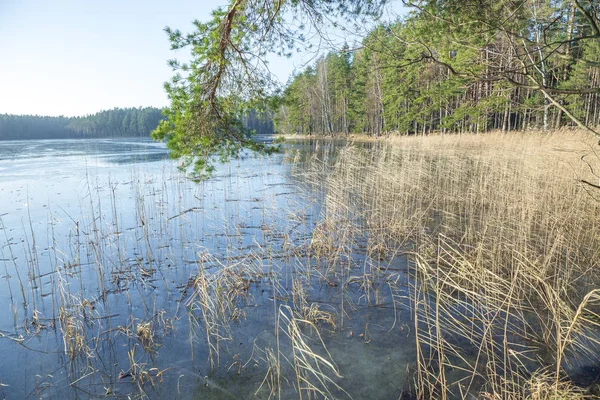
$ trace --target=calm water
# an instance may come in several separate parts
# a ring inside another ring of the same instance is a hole
[[[324,321],[318,324],[321,338],[308,326],[301,330],[311,350],[336,364],[342,378],[320,368],[344,389],[329,388],[337,398],[398,398],[407,384],[406,367],[414,358],[407,311],[392,301],[403,296],[400,290],[375,280],[376,295],[366,295],[360,284],[339,285],[340,276],[328,272],[328,262],[308,254],[311,236],[321,217],[324,196],[313,182],[326,176],[336,145],[315,147],[308,142],[287,146],[284,153],[267,158],[247,155],[217,168],[214,178],[199,184],[187,180],[167,154],[164,145],[144,140],[102,140],[0,141],[0,385],[0,398],[83,398],[98,397],[131,398],[269,398],[274,368],[271,353],[279,356],[281,398],[297,398],[298,347],[293,347],[285,321],[295,304],[293,287],[302,286],[307,305],[314,304],[334,317],[335,327]],[[220,339],[207,339],[205,316],[195,302],[193,279],[201,275],[240,278],[230,286],[215,285],[216,291],[239,289],[241,294],[235,301],[235,313],[226,315],[228,322],[219,327]],[[405,259],[370,260],[359,250],[345,261],[349,271],[357,271],[357,275],[382,263],[404,280]],[[152,326],[151,344],[144,340],[140,327]]]

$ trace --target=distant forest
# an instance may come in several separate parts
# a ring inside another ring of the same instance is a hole
[[[163,117],[160,109],[152,107],[144,108],[116,108],[82,117],[59,117],[0,114],[0,140],[51,139],[74,138],[100,138],[123,137],[149,137],[151,131],[155,129]],[[273,134],[273,120],[271,114],[259,114],[252,110],[242,117],[242,121],[245,126],[259,134]]]
[[[0,114],[0,140],[47,139],[70,138],[91,138],[148,136],[162,118],[161,109],[152,107],[144,108],[116,108],[81,117],[54,117],[44,116]]]
[[[262,135],[269,135],[274,134],[275,130],[274,125],[274,117],[273,112],[269,111],[262,112],[258,112],[251,109],[244,114],[241,118],[242,125],[247,129],[254,131],[255,134]]]

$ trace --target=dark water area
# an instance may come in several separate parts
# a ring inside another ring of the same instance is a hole
[[[0,374],[0,398],[28,398],[244,398],[298,398],[298,384],[306,394],[326,391],[337,398],[400,398],[409,386],[407,368],[415,358],[409,309],[401,306],[406,294],[407,262],[403,255],[372,259],[365,250],[366,240],[333,260],[310,251],[326,203],[318,181],[325,179],[342,143],[291,142],[282,153],[268,157],[248,154],[219,166],[212,179],[194,184],[178,170],[178,161],[170,160],[164,145],[145,140],[101,140],[0,141]]]

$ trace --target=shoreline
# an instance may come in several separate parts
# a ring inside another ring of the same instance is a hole
[[[342,133],[336,133],[329,136],[321,135],[289,134],[275,135],[275,138],[286,141],[291,140],[346,140],[350,142],[391,142],[406,138],[441,137],[467,136],[472,137],[496,135],[505,136],[526,135],[528,134],[549,137],[556,135],[577,135],[584,138],[597,139],[597,136],[586,130],[576,127],[569,128],[561,127],[562,128],[545,131],[538,129],[533,129],[503,132],[500,130],[493,130],[486,132],[466,132],[462,133],[454,132],[449,132],[445,133],[439,132],[432,132],[424,135],[420,134],[404,134],[396,132],[392,132],[377,137],[365,134],[352,134],[346,135]]]
[[[384,135],[377,137],[372,136],[364,134],[353,134],[347,135],[343,134],[334,134],[330,136],[319,135],[291,134],[276,135],[275,138],[282,138],[286,141],[291,140],[345,140],[352,141],[371,142],[375,142],[384,141],[393,136],[391,135]]]

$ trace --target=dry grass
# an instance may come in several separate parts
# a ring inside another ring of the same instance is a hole
[[[367,252],[377,258],[384,258],[394,249],[404,249],[412,252],[411,302],[418,355],[414,390],[420,398],[460,398],[475,394],[487,398],[542,399],[581,398],[587,389],[575,385],[580,368],[597,364],[600,354],[598,277],[600,258],[600,192],[589,184],[598,184],[600,164],[594,140],[580,133],[566,132],[547,134],[528,132],[508,135],[499,134],[391,138],[386,145],[369,150],[349,147],[343,151],[326,183],[326,212],[316,236],[317,250],[342,247],[354,239],[340,238],[343,232],[359,232],[368,242]]]
[[[315,303],[311,303],[309,304],[307,295],[304,286],[308,283],[303,283],[303,281],[299,279],[294,279],[292,286],[293,309],[295,317],[299,319],[309,321],[313,326],[324,325],[328,325],[332,330],[336,331],[335,316],[335,309],[333,312],[320,309],[319,305]]]
[[[193,292],[185,304],[190,311],[191,318],[196,322],[202,322],[209,351],[209,359],[212,366],[219,365],[220,358],[220,342],[231,340],[230,322],[245,318],[243,307],[243,300],[247,300],[249,294],[248,290],[251,282],[259,280],[263,275],[262,267],[255,263],[251,255],[231,265],[225,265],[218,259],[204,252],[200,256],[198,271],[192,282]],[[209,260],[219,266],[218,270],[210,272],[206,268],[206,264]]]
[[[329,399],[338,398],[333,394],[337,392],[349,396],[334,379],[342,377],[338,369],[327,349],[316,327],[311,321],[295,318],[291,307],[283,306],[280,309],[280,326],[290,341],[292,348],[292,358],[288,362],[293,366],[299,398],[303,399],[322,398]],[[303,331],[304,326],[310,327],[311,332],[316,332],[316,338],[306,335]],[[321,347],[320,351],[313,349],[317,346]]]

